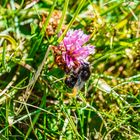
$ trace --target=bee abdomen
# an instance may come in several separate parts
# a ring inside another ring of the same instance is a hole
[[[81,75],[81,79],[84,81],[87,81],[89,79],[90,75],[90,71],[89,70],[87,71],[85,70],[80,72],[82,73],[79,75]]]
[[[73,88],[75,85],[78,79],[79,78],[72,76],[74,75],[69,75],[71,76],[65,79],[65,83],[69,88]]]
[[[81,78],[81,80],[86,81],[89,79],[91,73],[90,72],[89,64],[85,63],[82,65],[81,71],[80,69],[80,74],[79,74]]]

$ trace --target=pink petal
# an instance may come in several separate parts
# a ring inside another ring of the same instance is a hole
[[[79,57],[85,59],[87,57],[89,57],[87,56],[93,53],[94,53],[94,47],[89,45],[88,45],[84,47],[81,47],[81,48],[74,51],[73,53],[74,57]]]
[[[70,56],[66,55],[65,56],[66,63],[69,68],[71,67],[69,57]]]
[[[80,64],[85,62],[87,60],[85,60],[89,55],[94,53],[95,51],[94,46],[92,46],[89,44],[83,47],[82,48],[83,44],[84,44],[89,40],[90,36],[85,34],[84,33],[83,31],[79,29],[80,30],[69,30],[64,38],[62,43],[64,44],[66,51],[64,52],[62,52],[62,56],[64,60],[69,68],[72,68],[76,65],[75,62]]]

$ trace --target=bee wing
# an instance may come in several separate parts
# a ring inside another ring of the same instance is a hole
[[[86,82],[82,80],[80,76],[79,76],[77,81],[74,87],[80,90],[82,89],[85,83]]]
[[[83,87],[85,83],[86,82],[82,80],[80,76],[79,75],[77,81],[72,90],[72,93],[71,94],[67,93],[67,96],[72,97],[76,97],[76,96],[78,92],[79,89],[80,91]]]

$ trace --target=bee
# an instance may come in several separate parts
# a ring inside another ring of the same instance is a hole
[[[52,46],[53,51],[54,55],[54,60],[56,64],[68,74],[70,75],[67,78],[66,76],[65,83],[66,85],[73,90],[73,93],[68,95],[69,96],[76,96],[77,92],[77,90],[81,90],[85,83],[89,78],[91,73],[90,72],[90,68],[89,64],[84,62],[84,64],[83,62],[79,68],[79,65],[79,64],[76,65],[78,68],[74,67],[74,69],[69,69],[67,66],[65,61],[63,60],[62,53],[65,52],[65,49],[63,45],[59,45],[61,46],[56,47],[58,46]]]
[[[83,63],[76,74],[74,71],[70,76],[65,79],[65,83],[68,87],[73,89],[73,90],[72,94],[68,94],[69,97],[73,97],[76,96],[77,92],[77,90],[81,90],[85,83],[89,78],[91,73],[90,71],[90,67],[88,63]]]
[[[74,86],[75,86],[78,79],[79,78],[73,75],[70,75],[70,77],[67,77],[65,80],[65,84],[70,88],[74,88]]]
[[[89,79],[91,72],[90,71],[90,67],[88,63],[84,63],[82,66],[79,74],[82,81],[87,81]]]

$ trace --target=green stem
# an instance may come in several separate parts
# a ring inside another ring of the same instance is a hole
[[[32,116],[30,115],[34,115],[40,112],[40,110],[36,110],[38,111],[35,111],[29,114],[25,115],[22,117],[21,117],[13,122],[12,125],[13,125],[29,117],[29,115]],[[1,130],[0,131],[0,137],[3,132],[4,131],[9,127],[11,126],[9,125],[8,125]]]
[[[17,44],[15,40],[10,36],[8,35],[0,34],[0,38],[5,38],[6,39],[11,43],[14,50],[17,48]]]
[[[8,0],[5,0],[4,5],[3,3],[3,7],[7,7],[6,6],[8,2]]]
[[[60,43],[63,39],[65,35],[72,25],[76,18],[78,14],[82,8],[84,4],[84,1],[86,0],[81,0],[81,1],[74,15],[74,17],[73,17],[65,30],[59,38],[57,42]]]
[[[100,16],[104,16],[105,15],[109,12],[120,6],[123,2],[123,1],[120,2],[112,6],[105,11],[100,14]]]
[[[24,139],[25,140],[27,139],[31,132],[33,128],[33,127],[37,121],[40,115],[41,111],[40,109],[39,111],[34,118],[32,123],[32,127],[31,125],[28,130]],[[46,103],[46,95],[45,93],[42,99],[42,101],[40,107],[40,108],[44,108],[43,107]]]
[[[49,23],[49,21],[54,10],[57,0],[55,0],[50,10],[49,15],[48,15],[46,20],[43,26],[40,34],[41,34],[43,37],[46,31],[46,29]]]
[[[8,125],[8,121],[9,111],[9,99],[7,97],[6,102],[6,127]],[[8,137],[8,127],[5,132],[7,137]]]
[[[61,19],[56,31],[58,34],[60,32],[64,19],[67,11],[69,0],[65,0],[65,2],[63,10]]]
[[[6,68],[6,59],[5,61],[6,57],[6,45],[4,41],[4,43],[2,55],[2,64],[4,68],[5,70]]]
[[[28,57],[34,57],[35,54],[37,50],[38,50],[43,38],[46,31],[46,29],[49,23],[49,21],[54,10],[57,0],[55,0],[50,10],[49,15],[48,15],[46,20],[39,35],[39,36],[36,37],[36,39],[35,43],[34,43],[32,48]]]

